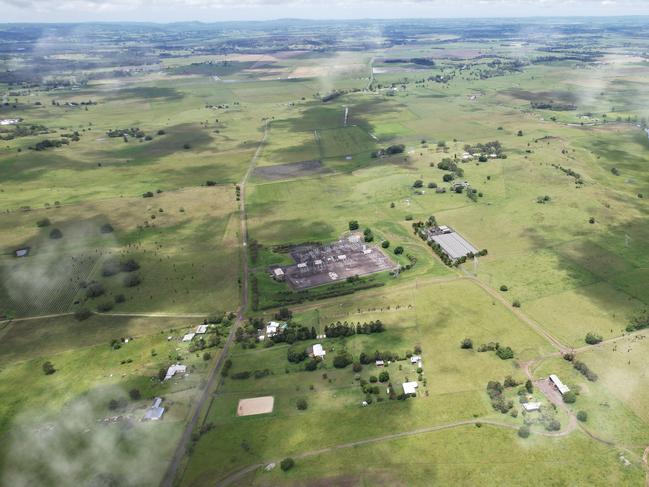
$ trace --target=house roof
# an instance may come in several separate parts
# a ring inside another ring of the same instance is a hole
[[[471,253],[477,254],[478,250],[456,232],[452,232],[439,235],[432,236],[432,239],[441,246],[445,253],[452,259],[457,259]]]
[[[562,395],[563,395],[570,391],[570,389],[559,379],[557,375],[553,374],[549,376],[550,381],[552,382]]]
[[[166,408],[158,406],[156,407],[152,406],[146,410],[145,416],[144,416],[143,420],[160,420]]]
[[[190,332],[190,333],[185,334],[182,339],[183,342],[188,342],[192,340],[194,338],[195,334],[194,332]]]
[[[541,403],[539,402],[530,402],[526,403],[523,403],[522,406],[526,411],[536,411],[540,409]]]
[[[314,344],[312,349],[313,351],[313,355],[317,357],[324,357],[326,354],[321,344]]]
[[[206,333],[207,329],[208,329],[208,325],[202,324],[203,325],[198,325],[195,332],[197,334],[202,334]]]
[[[284,271],[280,268],[275,268],[273,271],[276,276],[280,276],[284,275]]]
[[[411,394],[416,393],[416,390],[418,386],[418,384],[415,380],[410,382],[405,382],[402,384],[403,390],[405,394]]]
[[[168,368],[164,381],[165,380],[167,380],[174,376],[177,373],[186,373],[186,365],[176,364],[172,365]]]

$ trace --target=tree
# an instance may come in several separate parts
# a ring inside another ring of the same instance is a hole
[[[53,365],[50,361],[47,361],[43,363],[42,368],[45,375],[51,375],[56,372],[56,370]]]
[[[74,316],[78,321],[83,321],[90,317],[92,315],[92,311],[86,308],[80,308],[76,310],[75,309]]]
[[[298,410],[305,410],[308,408],[308,404],[306,400],[307,399],[302,398],[297,400],[296,406]]]
[[[522,438],[528,438],[530,435],[530,429],[528,425],[523,425],[519,428],[518,432],[518,436]]]
[[[59,239],[63,237],[63,234],[61,230],[57,228],[55,228],[50,231],[49,236],[52,239]]]
[[[353,364],[352,370],[357,373],[362,371],[362,365],[358,362],[357,362]]]
[[[379,374],[378,380],[382,383],[388,382],[390,379],[389,373],[387,371],[383,371]]]
[[[211,358],[211,353],[209,352],[204,352],[203,356],[203,360],[205,361],[209,361]]]
[[[588,415],[586,411],[580,410],[582,411],[578,411],[576,415],[577,419],[582,422],[586,422],[588,418]]]
[[[443,175],[443,180],[444,182],[448,182],[452,181],[455,177],[452,173],[447,173]]]
[[[140,389],[134,388],[129,391],[129,397],[133,400],[137,400],[141,399],[141,394],[139,390]]]
[[[517,136],[521,137],[523,136],[523,132],[522,130],[518,130],[517,135]]]
[[[531,394],[533,391],[533,384],[531,380],[529,378],[525,383],[525,388],[527,391],[527,392]]]
[[[563,401],[566,403],[570,404],[575,403],[577,398],[575,392],[571,391],[569,391],[563,395]]]
[[[603,340],[602,336],[592,332],[590,332],[586,334],[585,341],[587,344],[594,345],[599,343]]]
[[[138,286],[141,282],[141,281],[140,277],[136,274],[129,274],[125,276],[124,277],[123,282],[124,286],[129,287],[133,287]]]
[[[384,240],[381,244],[382,248],[386,249],[389,248],[390,244],[391,243],[387,240]]]
[[[468,337],[461,341],[461,348],[464,349],[471,349],[473,348],[473,344],[472,339]]]
[[[112,233],[114,230],[111,224],[107,223],[100,227],[100,231],[103,235],[104,234]]]
[[[422,188],[423,186],[423,181],[419,179],[413,183],[413,187],[416,188]]]
[[[51,223],[49,219],[50,218],[44,218],[42,219],[37,221],[37,226],[40,227],[46,227],[50,225]]]
[[[354,231],[358,229],[359,228],[359,224],[357,220],[352,220],[350,221],[349,222],[349,229],[350,231]]]
[[[512,304],[513,307],[520,308],[521,306],[521,304],[519,300],[514,300]]]
[[[157,375],[158,379],[162,382],[165,378],[167,373],[167,369],[165,368],[160,368]],[[227,370],[224,365],[224,369],[222,370]]]
[[[96,298],[104,294],[105,290],[104,289],[103,284],[96,282],[89,284],[86,290],[86,296],[89,298]]]
[[[512,349],[511,348],[507,346],[508,347],[498,347],[496,350],[496,355],[503,360],[511,359],[514,357],[514,353]]]
[[[348,352],[342,351],[338,353],[338,355],[333,359],[333,364],[335,368],[344,368],[351,363],[352,363],[352,359],[350,354]]]
[[[397,255],[403,254],[404,250],[402,246],[398,246],[394,248],[394,254]]]
[[[509,291],[508,290],[508,287],[505,285],[501,285],[500,287],[500,291],[505,292]]]
[[[287,457],[280,462],[280,466],[283,471],[287,471],[294,467],[295,466],[295,462],[292,458],[288,457]]]
[[[560,422],[557,420],[551,420],[546,426],[546,430],[551,431],[559,431],[561,427]]]

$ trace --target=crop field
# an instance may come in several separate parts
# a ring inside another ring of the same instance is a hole
[[[492,20],[477,21],[469,28],[456,21],[304,23],[288,22],[192,27],[182,34],[166,26],[141,26],[146,42],[129,26],[106,25],[82,41],[57,23],[45,57],[17,45],[0,47],[0,119],[10,121],[0,126],[0,419],[0,484],[62,486],[60,472],[43,452],[59,448],[77,485],[169,486],[248,485],[547,485],[641,485],[649,471],[642,455],[649,446],[646,331],[649,327],[649,104],[649,30],[639,21],[621,18],[592,23],[583,31],[570,24],[539,20],[520,31]],[[301,282],[295,251],[333,243],[352,232],[390,264]],[[454,261],[421,234],[449,225],[481,251]],[[262,414],[236,414],[241,400],[272,396]],[[140,421],[156,396],[166,410],[161,421]],[[556,373],[572,391],[563,396],[546,381]],[[167,367],[185,364],[187,373],[164,380]],[[290,272],[287,280],[272,277],[274,267]],[[417,382],[414,395],[403,391],[408,382]],[[526,411],[523,404],[539,402],[537,411]],[[89,430],[86,453],[80,439]]]

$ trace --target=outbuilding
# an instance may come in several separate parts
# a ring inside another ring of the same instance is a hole
[[[195,334],[196,333],[191,332],[186,334],[185,334],[182,339],[182,342],[189,342],[194,338]]]
[[[312,348],[312,354],[314,357],[318,357],[323,358],[326,354],[321,344],[314,344]]]
[[[523,403],[522,406],[525,411],[530,412],[537,411],[541,408],[541,403],[539,402],[529,402],[527,403]]]
[[[562,396],[571,391],[570,390],[560,379],[559,379],[557,375],[553,374],[548,377],[550,381],[561,394]]]
[[[208,326],[209,325],[203,324],[202,325],[198,325],[195,332],[197,334],[204,334],[207,332]]]
[[[419,384],[415,381],[410,381],[412,382],[404,382],[402,385],[404,393],[408,395],[412,394],[416,394],[416,390]]]
[[[176,364],[169,366],[166,375],[164,379],[165,381],[173,377],[174,375],[179,374],[185,374],[186,372],[186,365]]]
[[[144,416],[143,421],[149,421],[149,420],[153,421],[160,420],[165,410],[165,408],[161,406],[162,399],[157,396],[154,400],[152,405],[146,411]]]
[[[378,367],[383,367],[384,365],[384,361],[382,360],[376,360],[375,365]]]

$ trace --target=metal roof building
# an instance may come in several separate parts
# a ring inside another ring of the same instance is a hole
[[[450,233],[446,233],[439,235],[432,235],[432,240],[439,244],[443,251],[452,259],[458,259],[465,256],[470,253],[476,254],[479,251],[455,231]]]
[[[415,394],[418,386],[418,384],[415,380],[410,382],[405,382],[402,384],[403,390],[405,394]]]
[[[562,395],[564,395],[571,390],[559,379],[557,375],[553,374],[549,376],[549,379]]]
[[[145,415],[143,419],[144,421],[151,420],[160,420],[166,408],[161,407],[162,398],[156,397],[153,402],[152,406],[146,410]]]

